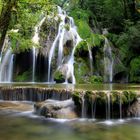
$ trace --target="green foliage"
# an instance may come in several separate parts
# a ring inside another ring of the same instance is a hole
[[[70,14],[74,19],[78,29],[78,32],[81,38],[84,39],[90,38],[90,37],[92,33],[92,31],[88,23],[89,15],[90,17],[90,12],[86,10],[79,9],[75,8],[77,9],[72,10]]]
[[[18,82],[25,82],[30,80],[31,76],[31,71],[25,71],[25,72],[19,75],[17,75],[15,81]]]
[[[136,57],[138,58],[132,59],[132,61],[130,63],[130,81],[133,82],[140,82],[140,57]]]
[[[92,83],[96,83],[94,84],[99,83],[103,83],[103,78],[101,76],[97,76],[93,75],[94,76],[89,77],[89,82]]]
[[[57,83],[61,82],[60,83],[65,81],[65,78],[61,71],[57,70],[54,74],[54,79]]]
[[[2,4],[2,0],[0,0],[0,14],[1,16]]]
[[[86,40],[82,40],[77,46],[75,52],[76,53],[80,52],[81,51],[88,51],[88,45]]]
[[[90,70],[88,66],[87,61],[82,59],[78,59],[77,63],[75,63],[75,71],[74,71],[76,79],[76,82],[80,84],[85,83],[89,82],[87,80],[88,73],[90,72]]]
[[[91,31],[92,33],[91,29],[86,21],[81,20],[77,20],[77,22],[78,32],[81,38],[85,39],[90,37],[91,35]]]
[[[70,15],[77,21],[78,20],[82,20],[88,22],[89,17],[91,13],[89,12],[91,11],[80,9],[82,8],[77,8],[73,9],[70,13]]]
[[[6,30],[7,31],[9,27],[9,30],[14,29],[18,29],[18,33],[10,33],[10,36],[9,34],[12,44],[12,48],[14,52],[20,52],[30,49],[32,44],[31,39],[34,33],[34,28],[36,24],[37,26],[38,21],[40,21],[44,15],[49,13],[50,11],[54,10],[53,7],[52,3],[48,0],[37,0],[39,1],[33,0],[23,0],[25,1],[20,0],[16,0],[16,5],[13,5],[10,12],[11,14],[11,18],[9,26]],[[3,0],[3,4],[5,5],[5,3],[7,7],[9,6],[9,2],[7,5],[7,1],[5,2]],[[0,7],[1,5],[1,3],[2,1],[0,1]],[[0,8],[1,10],[1,7]],[[5,8],[6,10],[6,7]]]
[[[13,52],[20,53],[18,52],[23,52],[31,48],[32,48],[33,44],[31,40],[30,39],[26,39],[22,37],[20,33],[13,32],[9,32],[8,34],[11,41],[11,47],[13,51]]]
[[[90,36],[91,37],[87,39],[88,44],[92,47],[95,46],[100,46],[102,41],[104,40],[104,37],[101,35],[97,34],[93,34]]]

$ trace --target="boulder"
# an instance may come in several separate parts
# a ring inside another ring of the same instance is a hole
[[[49,118],[51,117],[52,118],[70,119],[77,118],[77,114],[76,114],[74,102],[73,103],[72,99],[68,99],[70,100],[61,101],[53,100],[47,100],[43,102],[39,102],[34,105],[35,111],[38,115],[41,115],[46,117]]]
[[[128,108],[127,113],[127,115],[131,117],[140,117],[140,98],[139,98]]]

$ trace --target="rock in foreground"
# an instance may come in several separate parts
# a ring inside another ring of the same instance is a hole
[[[61,118],[70,119],[77,118],[77,114],[76,114],[74,102],[73,103],[72,99],[68,99],[70,100],[61,101],[53,100],[47,100],[43,102],[39,102],[34,105],[35,111],[38,114],[44,116],[48,118],[48,117],[51,118],[49,117],[54,118]]]
[[[138,98],[137,101],[134,102],[129,108],[127,112],[128,116],[133,117],[131,116],[136,117],[140,117],[140,98]]]

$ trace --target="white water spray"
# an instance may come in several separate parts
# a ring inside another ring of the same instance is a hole
[[[88,44],[89,57],[90,64],[91,76],[93,73],[93,60],[91,48]]]
[[[104,51],[104,82],[110,82],[110,84],[113,80],[113,62],[112,51],[111,46],[107,38],[105,38]]]
[[[40,23],[36,25],[34,29],[35,30],[34,35],[32,39],[33,43],[37,45],[39,44],[39,39],[40,41],[39,34],[40,28],[45,20],[47,18],[45,17],[39,22]],[[36,81],[35,80],[35,73],[36,61],[36,57],[37,53],[36,48],[37,47],[33,46],[32,53],[33,59],[32,72],[32,82]]]
[[[0,72],[0,82],[12,82],[13,72],[13,65],[14,55],[12,54],[11,45],[11,44],[8,38],[5,40],[5,42],[2,50],[5,51],[1,53],[2,56],[2,53],[5,53],[3,57],[1,56]]]
[[[74,22],[73,18],[66,15],[66,12],[59,7],[58,8],[58,15],[61,19],[60,23],[59,24],[58,33],[54,41],[49,53],[48,68],[48,77],[47,81],[50,82],[52,81],[51,75],[51,68],[52,60],[54,56],[56,48],[58,47],[58,57],[57,68],[60,68],[63,64],[63,54],[64,44],[65,44],[68,39],[73,41],[73,47],[72,51],[68,60],[65,64],[66,67],[67,65],[67,70],[66,74],[65,83],[68,83],[68,80],[70,76],[72,80],[72,83],[75,84],[76,82],[74,74],[74,55],[75,49],[77,45],[81,40],[81,39],[77,32],[76,27],[74,23]],[[67,31],[66,26],[69,26],[69,28]],[[66,19],[70,20],[69,21],[67,24]],[[67,39],[66,38],[65,36],[67,36]]]

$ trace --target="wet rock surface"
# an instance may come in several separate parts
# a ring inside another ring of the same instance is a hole
[[[41,115],[46,117],[57,118],[63,118],[72,119],[77,117],[77,115],[75,111],[75,106],[73,101],[71,100],[73,99],[68,99],[70,100],[61,101],[51,100],[47,100],[43,102],[39,102],[34,105],[35,111],[38,115]]]
[[[140,98],[139,98],[129,107],[127,112],[128,116],[133,117],[140,117]]]

